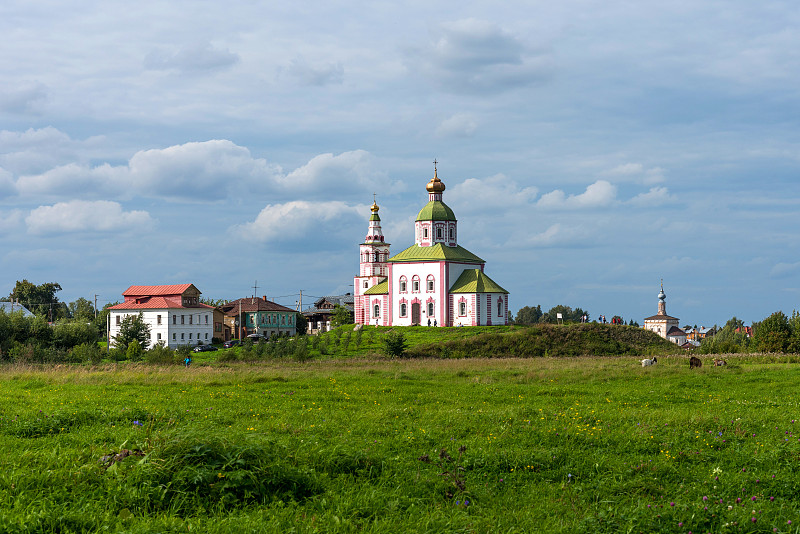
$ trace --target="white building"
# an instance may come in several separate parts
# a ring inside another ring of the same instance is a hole
[[[659,301],[657,314],[644,319],[644,328],[654,332],[663,338],[673,342],[679,345],[683,345],[687,339],[686,332],[679,327],[679,319],[671,316],[667,315],[665,302],[666,296],[663,290],[663,281],[658,297]]]
[[[192,283],[178,285],[146,286],[130,286],[123,294],[124,302],[110,307],[109,324],[109,338],[111,346],[115,346],[114,339],[118,335],[122,322],[126,316],[142,314],[143,319],[150,327],[150,337],[149,348],[160,342],[173,349],[181,345],[194,345],[211,343],[214,323],[213,307],[199,302],[200,292]]]
[[[489,278],[484,272],[485,261],[458,245],[457,220],[453,212],[441,199],[446,185],[435,174],[426,187],[430,201],[418,213],[415,223],[415,244],[389,258],[389,243],[385,242],[378,215],[379,207],[373,202],[367,237],[360,247],[360,274],[354,278],[354,307],[356,323],[389,326],[394,325],[407,326],[425,324],[444,326],[506,325],[508,315],[508,292]]]

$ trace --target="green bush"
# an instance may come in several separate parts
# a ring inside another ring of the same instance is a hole
[[[386,355],[392,358],[398,358],[403,356],[407,347],[407,343],[404,334],[401,332],[390,332],[383,337],[383,350]]]
[[[175,352],[164,345],[163,341],[158,343],[152,348],[145,352],[144,358],[146,363],[151,364],[157,364],[161,365],[165,364],[169,365],[175,363]]]

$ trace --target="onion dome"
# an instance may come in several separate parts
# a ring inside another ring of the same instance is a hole
[[[426,186],[426,190],[430,193],[442,193],[445,189],[445,185],[438,177],[435,169],[435,176],[430,180]]]

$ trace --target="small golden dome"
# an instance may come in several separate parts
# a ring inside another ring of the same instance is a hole
[[[445,184],[438,178],[438,174],[435,168],[435,175],[426,186],[426,190],[430,193],[442,193],[445,189]]]
[[[375,200],[373,203],[373,204],[370,209],[371,209],[372,213],[376,213],[379,211],[379,207],[376,202]]]

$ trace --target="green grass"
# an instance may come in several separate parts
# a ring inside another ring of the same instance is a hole
[[[660,357],[657,366],[642,368],[635,357],[436,360],[340,360],[162,367],[141,365],[45,368],[3,367],[0,394],[0,532],[574,532],[797,532],[800,510],[800,398],[795,387],[799,370],[784,357],[728,357],[729,367],[689,370],[686,356]],[[125,449],[132,454],[115,462],[108,460]]]

